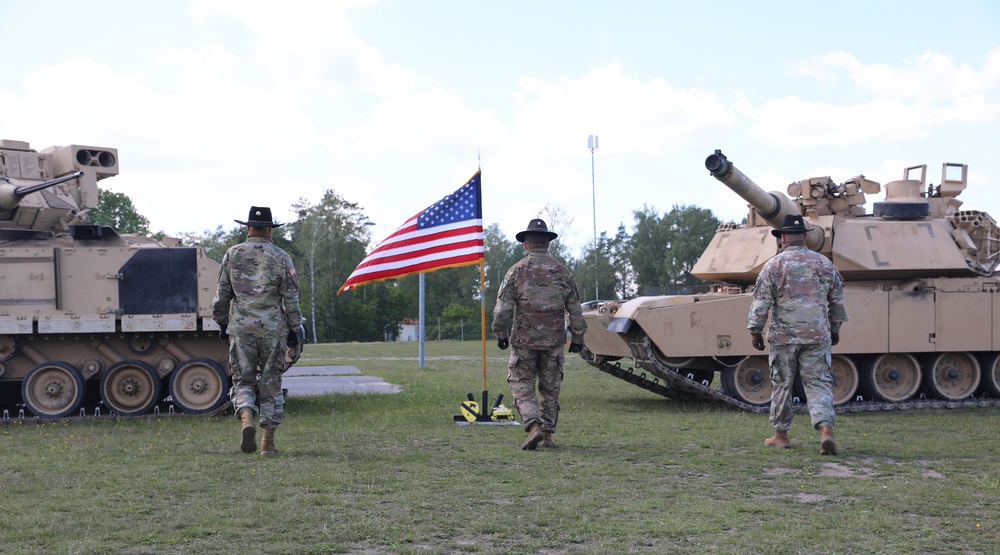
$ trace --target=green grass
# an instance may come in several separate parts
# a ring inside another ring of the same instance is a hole
[[[518,427],[456,425],[452,420],[467,392],[482,396],[481,354],[478,341],[427,344],[425,368],[418,368],[416,344],[347,344],[308,346],[300,365],[347,364],[401,386],[404,392],[391,395],[339,395],[291,399],[276,439],[281,455],[271,458],[239,453],[238,420],[228,416],[9,423],[0,427],[0,552],[13,554],[422,553],[798,553],[983,554],[1000,552],[1000,450],[996,428],[999,409],[931,410],[840,415],[836,426],[840,457],[819,457],[817,436],[804,413],[796,415],[792,449],[775,451],[762,446],[769,432],[766,416],[662,399],[597,371],[573,356],[568,357],[556,449],[525,452],[517,448],[526,434]],[[489,345],[489,394],[504,393],[511,407],[504,354]]]

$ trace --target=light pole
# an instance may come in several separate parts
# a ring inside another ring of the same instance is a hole
[[[594,167],[594,152],[598,147],[598,135],[590,135],[588,138],[588,147],[591,153],[592,159],[592,191],[594,234],[594,260],[595,282],[595,301],[599,300],[598,275],[598,246],[597,237],[596,214],[596,191]]]

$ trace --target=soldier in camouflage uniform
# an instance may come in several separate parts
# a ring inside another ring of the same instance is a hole
[[[833,428],[835,416],[831,386],[833,379],[829,372],[831,361],[831,346],[838,343],[841,323],[848,320],[844,304],[842,278],[830,260],[806,247],[806,229],[802,216],[785,216],[781,230],[772,230],[773,235],[781,238],[785,246],[783,251],[766,262],[756,282],[747,326],[755,349],[764,350],[763,329],[770,312],[771,322],[768,335],[770,371],[773,387],[770,410],[770,421],[775,435],[764,442],[768,447],[790,448],[787,434],[792,422],[791,392],[796,373],[800,376],[805,392],[813,427],[821,431],[821,455],[836,455]]]
[[[564,358],[563,347],[566,341],[565,314],[569,313],[569,329],[571,336],[570,353],[582,351],[586,324],[582,315],[581,300],[575,280],[568,268],[548,252],[548,243],[559,235],[548,230],[544,220],[532,219],[526,230],[515,235],[528,254],[509,269],[500,285],[492,328],[501,350],[513,346],[508,365],[508,382],[528,437],[520,448],[532,451],[539,446],[556,447],[550,435],[556,431]],[[538,389],[537,398],[535,392],[536,380]]]
[[[229,343],[229,357],[233,383],[230,395],[237,417],[241,419],[241,450],[247,454],[256,451],[255,413],[259,404],[260,422],[262,430],[261,455],[273,455],[277,453],[274,443],[274,431],[283,419],[282,373],[287,369],[286,350],[296,349],[301,339],[298,334],[302,323],[295,270],[289,255],[271,242],[272,228],[284,224],[273,224],[269,207],[251,207],[248,222],[233,220],[248,227],[247,241],[229,249],[223,258],[212,315],[220,327],[220,339]]]

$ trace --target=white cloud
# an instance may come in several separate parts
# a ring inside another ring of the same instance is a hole
[[[526,78],[520,81],[520,90],[516,95],[518,105],[514,119],[517,141],[523,145],[524,152],[544,152],[547,157],[556,159],[577,156],[584,145],[580,138],[596,133],[615,137],[605,151],[628,152],[656,155],[662,154],[672,144],[690,140],[692,135],[731,127],[735,122],[734,114],[712,93],[699,90],[679,90],[660,77],[646,82],[624,75],[620,64],[612,64],[593,70],[579,79],[557,78],[549,80]]]
[[[256,60],[267,72],[304,82],[334,98],[359,89],[384,97],[406,95],[416,84],[416,73],[387,62],[381,52],[357,36],[347,13],[351,9],[377,3],[370,0],[340,0],[333,2],[312,2],[290,1],[279,5],[261,0],[193,0],[189,13],[198,19],[219,15],[228,16],[244,24],[247,30],[257,38],[254,48]]]
[[[843,52],[835,52],[810,60],[788,64],[788,72],[825,81],[844,81],[853,84],[855,91],[846,91],[846,95],[860,94],[869,98],[868,102],[842,105],[807,100],[794,96],[767,101],[760,109],[750,109],[744,112],[754,120],[749,131],[754,136],[785,147],[856,144],[871,141],[905,140],[925,137],[943,127],[952,124],[984,125],[995,122],[1000,112],[1000,47],[992,51],[980,70],[967,65],[956,66],[950,56],[928,52],[897,67],[881,64],[863,64],[853,55]]]
[[[374,108],[369,119],[351,132],[352,146],[363,151],[387,151],[400,150],[423,156],[440,157],[443,153],[467,151],[470,146],[493,149],[505,142],[509,132],[506,127],[498,123],[494,114],[489,111],[477,112],[468,108],[463,98],[440,90],[429,90],[404,98],[386,99]]]

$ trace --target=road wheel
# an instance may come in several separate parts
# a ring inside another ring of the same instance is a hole
[[[26,376],[22,384],[22,400],[31,412],[40,418],[61,418],[71,415],[80,407],[85,395],[85,383],[81,374],[74,366],[63,362],[47,362],[34,367]]]
[[[912,355],[903,353],[888,353],[873,357],[868,362],[863,378],[863,386],[867,394],[876,400],[888,402],[900,402],[910,399],[916,394],[920,386],[920,368],[918,362]]]
[[[832,386],[833,399],[834,405],[839,405],[850,402],[853,400],[859,386],[859,373],[857,367],[851,359],[845,356],[839,355],[832,356],[830,372],[834,379]]]
[[[112,365],[103,374],[100,384],[101,397],[104,403],[109,409],[126,416],[131,416],[145,414],[160,400],[161,381],[155,370],[149,364],[136,360],[123,360]]]
[[[955,401],[965,399],[971,396],[979,386],[981,379],[980,364],[970,353],[955,352],[953,353],[940,353],[927,357],[924,361],[923,369],[924,387],[928,394],[936,398]]]
[[[990,354],[983,359],[981,368],[983,369],[982,383],[984,391],[993,398],[1000,398],[1000,354]]]
[[[183,363],[171,374],[169,384],[171,399],[183,412],[190,414],[201,414],[210,412],[222,405],[226,398],[229,387],[229,379],[217,363],[207,358],[194,358]]]
[[[769,404],[771,399],[772,385],[767,357],[761,356],[751,356],[744,359],[734,367],[727,367],[722,372],[722,383],[727,394],[740,401],[757,406],[765,406]]]

